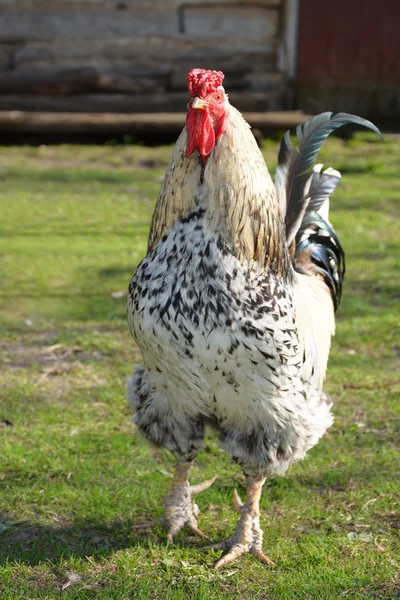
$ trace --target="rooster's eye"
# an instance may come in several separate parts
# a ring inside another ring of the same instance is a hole
[[[217,102],[221,102],[222,98],[222,94],[220,93],[218,93],[215,97],[215,98]]]

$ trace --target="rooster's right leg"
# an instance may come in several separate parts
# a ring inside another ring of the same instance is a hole
[[[207,537],[198,527],[196,518],[200,512],[197,504],[193,502],[193,496],[205,490],[212,485],[216,478],[216,475],[210,479],[195,485],[190,485],[188,479],[188,473],[194,461],[180,461],[178,460],[171,488],[167,496],[164,500],[164,514],[160,519],[135,525],[133,529],[140,530],[147,529],[160,523],[167,527],[167,541],[172,543],[175,535],[187,524],[191,531],[201,537]]]
[[[196,517],[200,512],[198,506],[193,501],[193,496],[208,488],[215,480],[216,476],[202,483],[192,486],[188,482],[188,474],[193,462],[182,462],[178,461],[176,467],[175,473],[170,491],[164,502],[164,514],[162,519],[168,528],[167,539],[171,543],[175,535],[187,524],[192,532],[202,537],[205,537],[203,533],[198,527]]]
[[[204,420],[197,414],[182,416],[181,404],[176,400],[176,393],[169,396],[162,374],[150,370],[143,366],[138,366],[128,384],[128,397],[134,413],[134,421],[146,438],[157,445],[167,448],[177,459],[177,464],[171,488],[164,502],[164,513],[161,521],[167,528],[167,539],[171,543],[175,535],[186,525],[196,534],[204,536],[197,525],[196,517],[200,511],[193,501],[192,496],[208,488],[213,482],[215,478],[193,486],[189,484],[188,475],[198,450],[204,445]],[[155,521],[136,525],[134,529],[145,529],[157,523]]]

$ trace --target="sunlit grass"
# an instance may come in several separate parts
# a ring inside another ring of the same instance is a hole
[[[145,253],[150,216],[172,148],[45,146],[1,149],[0,157],[0,320],[2,335],[0,346],[0,591],[1,600],[70,598],[139,599],[304,599],[317,600],[393,598],[398,594],[398,463],[400,375],[400,260],[399,237],[400,209],[400,139],[389,137],[383,145],[368,135],[345,142],[333,139],[322,150],[319,161],[342,170],[344,178],[332,201],[332,221],[347,252],[347,273],[326,387],[335,401],[336,423],[305,461],[294,466],[286,477],[269,479],[261,502],[266,552],[277,566],[268,570],[249,555],[225,571],[215,572],[208,567],[218,555],[199,551],[201,543],[184,532],[178,536],[176,547],[167,546],[161,526],[144,533],[135,531],[134,524],[160,516],[174,461],[165,451],[152,448],[133,430],[125,395],[125,381],[139,357],[126,327],[124,294],[135,265]],[[205,452],[200,453],[191,478],[196,482],[218,473],[219,478],[212,488],[198,497],[201,528],[217,541],[233,529],[236,518],[232,505],[232,488],[244,486],[240,471],[210,438]],[[268,165],[274,170],[278,146],[270,141],[264,151]]]

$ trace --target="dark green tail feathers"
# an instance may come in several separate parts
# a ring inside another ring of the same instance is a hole
[[[296,127],[299,151],[292,144],[289,130],[285,135],[281,144],[275,182],[282,213],[285,219],[287,244],[290,248],[295,241],[294,265],[296,269],[296,258],[305,252],[313,264],[313,272],[321,275],[331,292],[336,310],[340,300],[345,267],[344,251],[334,230],[329,221],[329,198],[340,180],[340,173],[330,168],[323,171],[321,165],[315,166],[317,155],[324,140],[333,132],[344,126],[362,127],[371,130],[382,138],[382,134],[374,124],[360,117],[350,114],[325,112]]]

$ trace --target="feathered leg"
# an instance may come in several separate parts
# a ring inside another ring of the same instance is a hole
[[[164,516],[159,520],[135,525],[135,530],[146,529],[161,522],[167,527],[167,539],[171,543],[175,535],[187,524],[196,535],[204,536],[197,525],[196,516],[200,513],[197,505],[192,502],[192,497],[209,487],[215,480],[216,476],[207,481],[193,486],[189,485],[188,474],[198,451],[204,444],[204,418],[199,415],[183,416],[175,405],[174,396],[168,398],[166,390],[162,393],[154,391],[163,386],[162,376],[149,370],[145,366],[140,366],[135,369],[133,376],[128,381],[128,397],[134,413],[134,422],[146,437],[155,444],[164,446],[177,458],[176,468],[171,488],[167,496],[164,500]]]
[[[175,473],[170,491],[164,502],[164,510],[163,521],[168,526],[167,541],[172,542],[175,535],[187,524],[192,532],[202,537],[206,537],[204,533],[198,528],[196,517],[200,512],[197,504],[192,501],[192,497],[196,494],[210,487],[215,480],[216,476],[197,485],[191,486],[188,480],[188,474],[193,462],[181,462],[177,461]]]
[[[220,543],[207,547],[206,549],[222,548],[228,551],[215,563],[215,568],[219,568],[232,562],[247,551],[257,556],[264,564],[273,565],[272,561],[268,557],[263,554],[262,545],[263,532],[259,522],[260,518],[259,503],[263,485],[266,478],[247,478],[246,502],[243,504],[236,490],[234,492],[234,504],[235,508],[240,515],[236,528],[235,533],[229,538]]]

